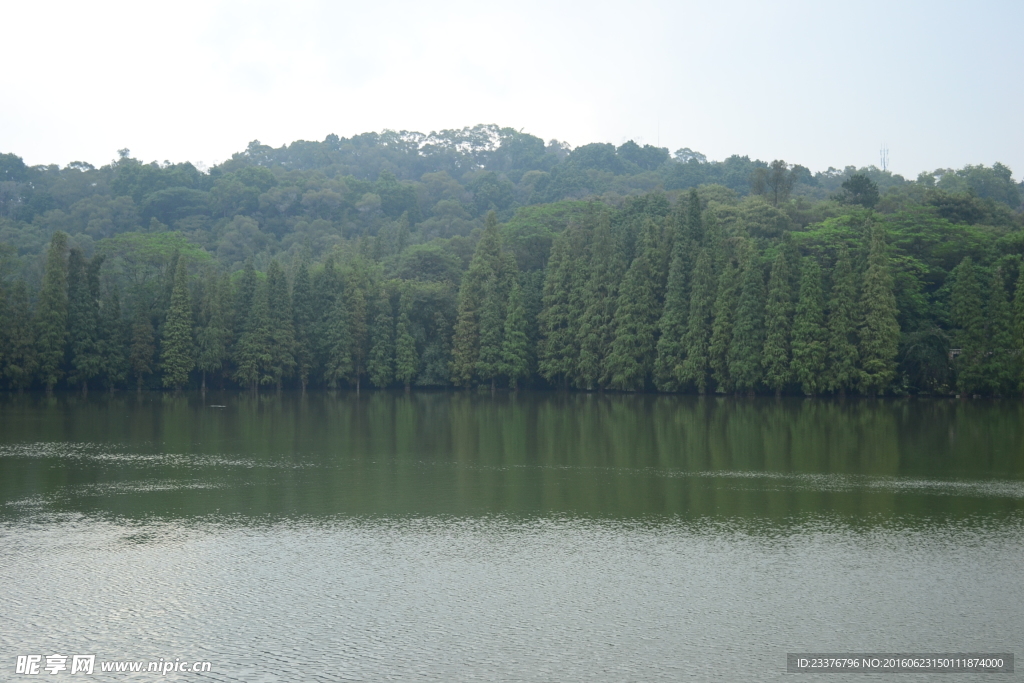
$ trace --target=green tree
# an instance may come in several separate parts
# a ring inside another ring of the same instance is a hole
[[[579,356],[577,333],[582,312],[574,305],[583,299],[579,287],[586,276],[585,269],[581,268],[586,242],[582,227],[578,223],[572,222],[553,243],[544,282],[542,297],[542,308],[539,315],[540,341],[538,345],[538,367],[540,375],[552,383],[561,383],[564,388],[575,374]]]
[[[218,277],[215,271],[211,269],[207,275],[203,295],[200,306],[200,323],[195,332],[196,346],[196,365],[201,372],[201,390],[205,393],[207,382],[207,374],[221,371],[228,356],[228,344],[230,337],[227,314],[228,283],[226,279]]]
[[[297,269],[292,290],[292,310],[294,318],[295,346],[295,357],[297,373],[303,393],[305,392],[315,363],[315,345],[313,337],[316,318],[314,310],[314,298],[309,270],[306,263],[302,262]]]
[[[103,361],[99,341],[99,268],[104,257],[100,256],[91,264],[77,247],[69,251],[68,266],[68,326],[71,373],[68,383],[81,385],[83,394],[88,394],[88,382],[102,373]]]
[[[729,350],[733,340],[734,317],[738,301],[740,280],[738,268],[733,260],[729,259],[720,273],[713,313],[712,332],[709,349],[709,362],[718,393],[728,393],[734,390],[736,384],[729,371]]]
[[[293,316],[291,306],[292,302],[284,272],[275,258],[270,264],[267,271],[267,284],[270,356],[269,373],[279,392],[284,380],[291,377],[296,365],[295,354],[296,347]]]
[[[129,369],[128,353],[130,344],[128,331],[122,315],[119,290],[115,284],[110,289],[100,312],[100,353],[103,361],[102,372],[107,389],[112,392],[116,387],[126,381]]]
[[[153,359],[155,352],[155,331],[148,311],[141,301],[136,304],[136,311],[132,328],[132,339],[129,354],[129,364],[136,379],[137,391],[141,393],[145,376],[153,373]]]
[[[46,260],[42,289],[40,293],[36,319],[36,332],[37,354],[40,379],[49,394],[53,389],[64,375],[63,366],[68,337],[68,312],[67,267],[65,256],[68,249],[68,236],[64,233],[58,230],[52,237]]]
[[[803,265],[797,306],[793,324],[792,341],[792,373],[801,384],[804,393],[809,396],[816,395],[824,386],[827,345],[827,336],[824,320],[824,305],[821,281],[821,270],[816,260],[811,257],[805,257]]]
[[[395,380],[395,323],[390,294],[382,289],[377,299],[376,306],[376,313],[371,331],[371,346],[368,365],[368,373],[373,386],[380,388],[386,388]]]
[[[856,342],[857,302],[857,288],[856,275],[853,270],[849,253],[846,247],[842,246],[839,251],[832,279],[833,283],[829,299],[829,311],[827,325],[827,340],[826,367],[823,387],[844,397],[847,389],[852,388],[858,376],[858,351]]]
[[[410,389],[412,381],[416,378],[419,362],[417,355],[415,336],[413,336],[410,315],[412,304],[411,297],[404,290],[399,301],[399,315],[396,327],[395,350],[395,379],[404,384],[406,391]]]
[[[336,388],[339,382],[351,380],[352,370],[352,338],[350,318],[346,299],[339,295],[327,317],[327,325],[324,333],[327,349],[324,372],[326,383],[332,389]]]
[[[527,375],[529,364],[526,315],[521,288],[518,279],[513,281],[508,299],[502,344],[500,367],[501,374],[508,378],[509,385],[513,390],[517,390],[519,382]]]
[[[575,385],[588,391],[596,388],[601,382],[605,361],[610,351],[614,336],[614,321],[618,285],[622,275],[622,265],[607,214],[603,214],[597,223],[590,246],[589,270],[589,280],[582,293],[584,310],[578,324],[576,345],[579,349],[578,362],[575,367]]]
[[[605,363],[605,374],[611,387],[620,390],[633,391],[644,390],[646,379],[652,374],[657,340],[657,327],[661,312],[658,297],[658,281],[656,269],[658,242],[655,224],[651,221],[646,222],[637,254],[623,278],[613,321],[615,336]]]
[[[694,266],[694,260],[698,250],[700,227],[699,199],[695,190],[691,190],[688,206],[684,208],[682,200],[676,213],[671,260],[667,278],[664,304],[658,326],[659,331],[654,368],[654,384],[660,391],[677,391],[680,387],[677,369],[682,363],[685,356],[684,340],[686,332],[690,298],[690,279]]]
[[[872,230],[868,264],[864,279],[861,306],[864,317],[860,329],[860,356],[861,362],[860,385],[861,391],[866,394],[882,394],[896,375],[896,359],[900,336],[900,328],[897,319],[898,312],[894,292],[894,284],[890,269],[889,260],[882,228],[875,225]]]
[[[1016,359],[1012,349],[1012,338],[1013,318],[1010,304],[1008,300],[1001,268],[997,267],[994,271],[985,309],[986,332],[985,337],[988,348],[984,358],[984,370],[987,391],[997,395],[1005,395],[1015,388],[1014,363]]]
[[[12,388],[16,389],[20,392],[30,387],[37,368],[37,357],[35,337],[28,296],[28,291],[24,280],[17,280],[10,291],[7,307],[8,314],[5,326],[6,346],[3,371]]]
[[[485,314],[492,318],[486,322],[490,325],[499,324],[501,320],[498,281],[503,260],[496,216],[490,211],[485,229],[477,246],[468,270],[463,278],[459,293],[457,316],[453,340],[452,381],[458,386],[469,387],[480,373],[491,379],[497,374],[496,364],[500,354],[500,328],[497,334],[490,327],[486,331],[486,356],[481,367],[481,327]]]
[[[195,356],[193,339],[192,306],[188,280],[187,264],[184,259],[177,259],[174,282],[168,314],[163,329],[163,336],[161,342],[161,364],[163,372],[162,382],[165,387],[174,388],[177,392],[187,382],[190,374],[195,365]]]
[[[1020,264],[1013,303],[1013,326],[1012,349],[1016,359],[1017,382],[1019,390],[1024,391],[1024,264]]]
[[[762,359],[766,385],[775,391],[777,397],[791,380],[790,334],[792,325],[793,305],[791,287],[791,276],[788,261],[783,250],[780,250],[774,262],[769,279],[765,316],[766,320],[766,336]]]
[[[716,288],[710,248],[706,247],[701,249],[697,259],[692,279],[693,284],[687,323],[687,328],[683,346],[686,354],[682,365],[677,367],[678,376],[681,383],[691,383],[703,396],[706,392],[709,379],[710,357],[710,344]]]
[[[973,259],[969,256],[964,258],[952,273],[953,283],[951,298],[952,321],[955,327],[953,340],[960,353],[956,356],[957,388],[966,396],[982,389],[985,379],[985,352],[987,348],[985,332],[984,300]]]
[[[258,392],[259,386],[274,381],[270,371],[272,356],[268,294],[266,285],[260,282],[250,261],[246,266],[240,284],[239,309],[241,333],[234,348],[235,380],[241,385],[254,393]]]
[[[754,248],[748,248],[743,263],[741,291],[732,340],[729,349],[729,374],[733,379],[737,391],[751,393],[755,391],[761,380],[762,374],[761,356],[764,343],[764,324],[765,292],[764,275],[760,259]]]

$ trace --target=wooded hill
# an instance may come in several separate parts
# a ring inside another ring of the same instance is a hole
[[[27,167],[13,154],[0,155],[0,385],[10,388],[224,387],[537,387],[709,393],[1015,394],[1024,388],[1023,190],[1004,165],[940,169],[911,181],[874,167],[817,173],[779,161],[767,163],[736,156],[715,163],[690,150],[592,144],[573,149],[509,129],[479,126],[427,135],[389,132],[269,148],[256,143],[206,172],[185,164],[142,164],[125,150],[108,166]]]

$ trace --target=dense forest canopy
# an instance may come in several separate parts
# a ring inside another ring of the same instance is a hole
[[[207,171],[186,163],[142,163],[124,149],[110,165],[26,166],[16,154],[0,154],[0,386],[12,389],[225,386],[249,387],[569,387],[586,390],[717,392],[721,393],[1012,394],[1024,388],[1023,187],[1002,164],[923,172],[913,181],[874,167],[811,172],[799,165],[734,156],[719,163],[691,150],[596,143],[575,147],[492,125],[428,134],[388,131],[271,148],[257,142]]]

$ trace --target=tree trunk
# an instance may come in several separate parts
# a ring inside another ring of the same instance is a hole
[[[83,381],[82,386],[82,391],[83,397],[87,397],[88,395],[88,383],[87,381]]]

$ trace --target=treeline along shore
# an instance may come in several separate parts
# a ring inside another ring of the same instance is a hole
[[[272,148],[258,144],[205,171],[188,164],[142,163],[124,149],[110,165],[27,166],[15,154],[0,154],[0,387],[9,390],[99,389],[484,387],[776,395],[1019,395],[1024,388],[1024,192],[1003,164],[935,170],[911,180],[874,167],[811,172],[780,160],[768,163],[735,156],[718,163],[688,149],[675,151],[635,144],[570,146],[494,125],[428,134],[389,131]]]

